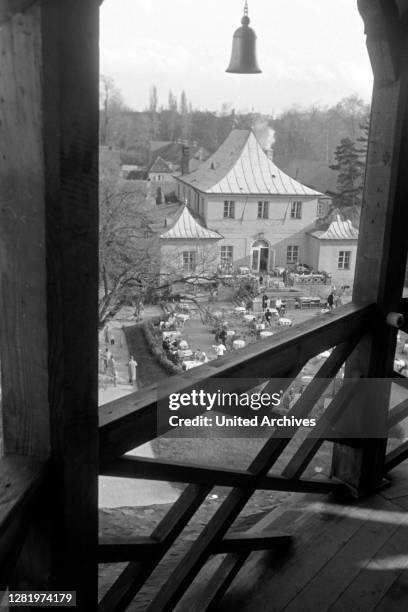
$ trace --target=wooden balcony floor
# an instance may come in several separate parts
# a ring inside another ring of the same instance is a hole
[[[263,519],[256,527],[257,531],[277,528],[294,533],[293,545],[283,552],[253,553],[216,609],[225,612],[235,610],[254,612],[303,611],[324,612],[329,610],[335,612],[371,611],[390,612],[408,608],[408,464],[403,464],[392,472],[392,484],[370,498],[351,504],[343,504],[323,497],[294,495],[291,502]],[[177,609],[188,609],[182,603]]]

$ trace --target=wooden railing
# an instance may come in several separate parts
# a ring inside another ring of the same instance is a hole
[[[130,562],[102,599],[99,609],[104,612],[124,610],[166,553],[214,486],[228,486],[231,490],[204,530],[199,535],[149,607],[149,611],[172,610],[212,554],[228,553],[213,575],[201,601],[195,602],[196,609],[208,609],[220,599],[252,550],[271,549],[274,545],[286,543],[290,538],[289,533],[227,533],[256,489],[317,493],[338,491],[344,494],[347,490],[346,484],[328,479],[311,480],[300,478],[324,440],[330,439],[333,425],[341,415],[350,397],[350,387],[343,386],[320,417],[312,433],[303,440],[281,473],[270,475],[271,470],[291,440],[293,429],[273,431],[247,470],[202,467],[178,462],[149,459],[122,455],[156,436],[156,404],[171,393],[180,392],[211,378],[234,378],[237,390],[242,391],[245,378],[285,378],[287,388],[311,357],[329,348],[336,347],[290,410],[287,416],[306,417],[360,340],[375,329],[381,319],[375,305],[361,306],[351,304],[326,315],[317,317],[287,331],[275,335],[272,339],[249,347],[235,354],[166,381],[166,388],[153,387],[105,405],[100,410],[100,473],[108,476],[162,480],[190,483],[153,532],[145,537],[125,541],[100,540],[99,562]],[[390,418],[390,427],[406,415],[406,401],[394,408]],[[396,465],[399,456],[408,454],[408,446],[404,444],[399,453],[393,453],[387,463]]]
[[[279,473],[270,472],[291,440],[295,428],[274,430],[247,470],[193,465],[173,461],[144,458],[124,454],[157,436],[157,404],[171,393],[185,391],[210,379],[225,378],[233,379],[229,391],[243,391],[254,378],[283,378],[287,389],[311,357],[328,349],[335,347],[287,415],[302,419],[309,414],[333,378],[364,336],[369,336],[378,326],[382,317],[375,305],[350,304],[325,315],[315,317],[294,328],[280,332],[271,338],[179,376],[170,377],[164,385],[157,385],[102,406],[100,413],[100,475],[161,480],[188,484],[181,495],[151,534],[127,540],[100,538],[98,563],[129,563],[99,603],[102,612],[124,610],[171,547],[189,521],[215,486],[231,487],[230,492],[151,604],[148,610],[168,610],[173,608],[211,555],[226,553],[226,557],[212,577],[201,602],[197,602],[197,608],[207,609],[219,600],[251,552],[287,543],[291,537],[289,533],[229,533],[230,528],[255,490],[350,494],[350,488],[342,482],[325,478],[314,480],[301,477],[324,440],[355,444],[359,441],[331,440],[333,426],[341,416],[350,398],[350,387],[343,385],[320,417],[311,434],[305,437]],[[30,518],[37,504],[37,497],[47,473],[47,463],[15,457],[5,457],[1,463],[0,566],[3,589],[17,558],[30,524]],[[382,475],[408,457],[408,444],[404,442],[386,457]],[[408,401],[404,400],[392,409],[388,418],[389,428],[393,427],[408,415]]]

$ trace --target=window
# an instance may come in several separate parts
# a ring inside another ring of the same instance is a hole
[[[223,214],[224,218],[230,218],[234,219],[235,217],[235,202],[233,201],[224,201],[224,212]]]
[[[338,269],[350,270],[351,255],[351,251],[339,251],[338,262]]]
[[[299,258],[299,248],[297,245],[287,246],[287,263],[289,264],[293,264],[298,262]]]
[[[300,201],[295,201],[291,203],[291,210],[290,217],[293,219],[301,219],[302,217],[302,202]]]
[[[318,201],[317,206],[317,217],[320,218],[325,216],[325,212],[326,206],[324,202]]]
[[[258,218],[264,219],[268,219],[269,217],[269,202],[267,201],[259,201],[258,204]]]
[[[183,270],[186,272],[194,272],[194,271],[196,267],[196,252],[194,251],[186,251],[188,252],[183,252]]]
[[[228,264],[232,264],[233,260],[233,246],[221,246],[221,264],[223,265]]]

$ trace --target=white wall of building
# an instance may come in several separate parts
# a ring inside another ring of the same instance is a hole
[[[330,273],[332,276],[333,283],[339,286],[348,285],[352,286],[354,278],[356,261],[357,247],[357,240],[321,240],[309,235],[309,250],[312,260],[318,253],[318,260],[317,265],[311,264],[316,269]],[[350,252],[350,265],[349,269],[339,268],[339,256],[341,251],[346,252]]]

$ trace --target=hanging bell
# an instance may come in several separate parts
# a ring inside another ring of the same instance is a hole
[[[256,53],[256,34],[254,30],[249,27],[250,20],[248,16],[248,9],[247,2],[245,2],[244,15],[241,21],[242,26],[236,30],[233,36],[232,50],[230,63],[226,71],[229,73],[248,74],[261,73],[257,60]]]

